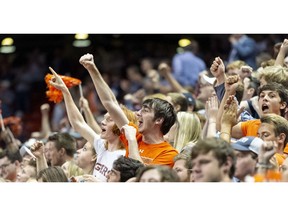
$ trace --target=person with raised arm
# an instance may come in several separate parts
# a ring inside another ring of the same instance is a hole
[[[115,122],[118,128],[124,128],[120,138],[125,145],[126,151],[126,156],[131,157],[134,159],[140,159],[145,164],[159,164],[168,165],[172,167],[174,163],[173,159],[178,153],[178,151],[172,147],[169,143],[164,140],[164,136],[170,129],[176,120],[176,114],[172,105],[168,102],[159,98],[147,99],[142,104],[142,108],[137,113],[139,125],[132,124],[125,115],[117,101],[115,96],[110,88],[104,80],[101,75],[94,62],[93,55],[88,53],[82,56],[79,61],[88,71],[92,79],[97,92],[103,105],[107,110],[111,117]],[[129,137],[128,141],[127,130],[126,124],[136,128],[136,142]]]
[[[120,157],[121,155],[125,155],[125,150],[123,144],[119,138],[120,131],[115,124],[115,121],[109,113],[106,113],[102,122],[101,123],[101,133],[99,134],[94,131],[85,121],[81,113],[74,102],[68,88],[63,81],[59,75],[51,68],[49,68],[53,75],[52,79],[50,80],[50,84],[56,88],[62,91],[69,120],[74,130],[81,134],[87,141],[89,143],[93,145],[96,151],[97,155],[97,160],[94,169],[93,176],[96,177],[94,181],[102,181],[106,182],[108,173],[111,171],[114,161]],[[122,111],[123,108],[123,115],[132,122],[136,124],[137,120],[135,114],[124,107],[118,107]]]

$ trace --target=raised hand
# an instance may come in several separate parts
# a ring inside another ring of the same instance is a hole
[[[86,53],[88,54],[83,55],[80,59],[79,61],[88,71],[94,68],[95,66],[94,59],[92,54]]]
[[[89,109],[89,103],[87,99],[83,97],[82,96],[79,100],[79,105],[81,109]]]
[[[165,74],[171,73],[171,69],[169,65],[167,63],[163,62],[164,63],[160,63],[158,67],[158,70],[161,75],[165,77],[167,75]]]
[[[239,75],[231,75],[226,78],[225,85],[225,89],[229,95],[235,95],[236,91],[236,88],[240,85],[241,81],[241,80]]]
[[[49,68],[49,69],[53,75],[52,79],[49,82],[49,84],[53,86],[57,89],[63,91],[68,91],[68,87],[66,86],[64,82],[58,74],[50,67]]]
[[[217,96],[213,96],[209,98],[206,102],[206,104],[205,109],[207,114],[207,118],[209,121],[213,121],[216,122],[217,118],[218,108],[219,110],[218,100]]]
[[[216,79],[220,77],[220,76],[224,76],[225,70],[225,66],[221,58],[220,57],[216,57],[211,65],[210,70],[212,74]]]
[[[132,139],[136,139],[136,128],[127,124],[125,125],[121,128],[122,133],[123,132],[124,132],[127,139],[130,140],[130,138]]]
[[[237,124],[238,114],[237,110],[238,108],[238,102],[236,98],[232,95],[230,96],[229,96],[224,106],[224,110],[221,121],[222,124],[226,124],[231,126],[232,127]]]
[[[40,141],[37,141],[31,145],[30,148],[31,151],[36,158],[43,157],[44,155],[44,143]]]

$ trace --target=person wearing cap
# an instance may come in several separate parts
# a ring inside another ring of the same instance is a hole
[[[231,144],[232,148],[233,148],[237,159],[236,160],[236,168],[233,180],[237,182],[244,182],[249,181],[248,178],[254,176],[256,172],[256,167],[258,159],[258,155],[260,151],[261,146],[265,142],[261,139],[257,137],[249,136],[247,136],[242,138]]]
[[[188,107],[188,100],[187,100],[185,95],[181,93],[175,92],[168,92],[167,95],[166,100],[172,104],[174,108],[176,113],[180,111],[187,111]]]
[[[181,93],[186,97],[186,99],[188,103],[187,113],[188,112],[193,112],[196,105],[196,103],[195,99],[192,94],[193,93],[187,92],[183,92],[185,93]]]

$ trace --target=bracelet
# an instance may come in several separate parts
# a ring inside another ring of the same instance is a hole
[[[273,168],[273,165],[272,164],[258,163],[256,164],[256,168],[260,168],[269,169]]]
[[[216,121],[210,122],[209,120],[209,124],[212,123],[216,123]]]

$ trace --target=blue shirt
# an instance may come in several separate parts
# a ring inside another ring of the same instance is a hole
[[[186,51],[186,52],[178,54],[175,55],[172,60],[172,65],[173,75],[178,82],[183,86],[190,86],[195,87],[198,81],[199,73],[206,69],[206,65],[204,61],[200,58],[193,54],[192,52]]]

